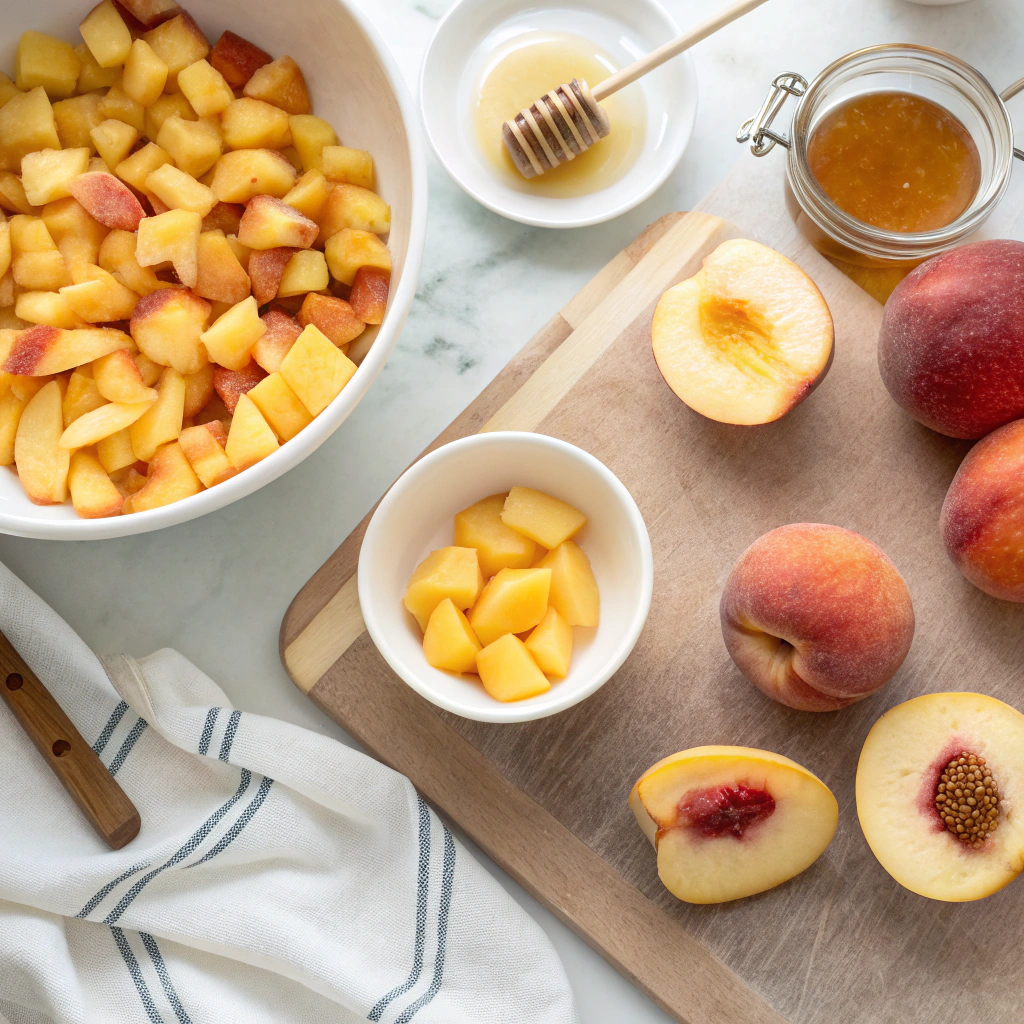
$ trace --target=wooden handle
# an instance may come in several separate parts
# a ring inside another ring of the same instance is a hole
[[[137,836],[141,825],[139,813],[122,789],[49,692],[30,669],[4,635],[0,632],[0,694],[57,777],[96,830],[113,849],[120,849]]]
[[[622,69],[592,89],[591,93],[595,100],[599,101],[638,79],[740,17],[761,5],[767,0],[740,0],[700,25],[658,48],[632,64]]]

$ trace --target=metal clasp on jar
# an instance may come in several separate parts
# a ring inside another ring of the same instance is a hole
[[[808,87],[808,81],[797,73],[787,72],[779,75],[774,79],[769,93],[755,116],[743,122],[736,135],[736,141],[740,143],[751,141],[751,152],[758,157],[767,155],[777,143],[788,149],[790,145],[789,139],[784,135],[772,130],[771,125],[791,95],[798,98],[804,95]]]

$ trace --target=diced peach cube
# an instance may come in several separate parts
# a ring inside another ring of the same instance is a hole
[[[194,110],[200,116],[207,116],[221,113],[235,99],[232,91],[222,74],[205,59],[201,59],[178,73],[178,85]]]
[[[134,293],[144,296],[161,289],[172,288],[171,284],[159,280],[151,268],[140,266],[135,257],[137,239],[135,233],[124,230],[113,229],[107,236],[100,247],[97,262],[102,268],[118,275]]]
[[[367,231],[344,228],[327,239],[325,253],[331,275],[342,284],[352,285],[359,269],[365,266],[375,267],[390,273],[392,267],[390,254],[386,246],[377,235]]]
[[[216,118],[201,118],[196,121],[190,121],[173,114],[162,123],[156,141],[173,159],[179,169],[198,179],[203,177],[218,161],[222,152],[222,140]]]
[[[280,150],[292,144],[288,114],[280,108],[261,100],[245,97],[233,100],[221,114],[224,143],[230,150],[263,148]]]
[[[2,367],[4,372],[26,376],[46,376],[68,370],[119,349],[131,347],[131,339],[121,331],[104,328],[87,328],[66,330],[44,326],[36,326],[19,333]]]
[[[111,0],[102,0],[86,17],[80,24],[79,28],[82,38],[99,65],[104,68],[114,67],[125,63],[132,45],[132,35]]]
[[[114,119],[106,119],[90,130],[90,136],[97,151],[108,167],[112,170],[129,155],[132,148],[140,137],[140,133],[130,125]]]
[[[94,453],[87,449],[73,452],[69,464],[68,485],[73,505],[77,514],[83,518],[102,518],[120,514],[123,498]]]
[[[587,521],[586,517],[571,505],[534,489],[516,486],[511,489],[501,515],[502,521],[511,528],[529,537],[550,551],[576,534]]]
[[[16,59],[16,86],[25,92],[42,86],[50,98],[65,98],[74,94],[81,66],[80,62],[71,45],[64,41],[40,32],[30,30],[23,33],[18,44]]]
[[[203,487],[192,468],[179,443],[175,441],[162,446],[154,455],[150,463],[146,484],[131,496],[131,507],[134,512],[140,512],[167,505],[198,493]]]
[[[63,424],[65,428],[81,416],[106,404],[107,400],[100,393],[93,378],[90,365],[79,367],[70,375],[62,404],[62,412]]]
[[[271,56],[250,42],[230,31],[225,31],[218,40],[209,57],[210,64],[222,74],[228,85],[234,88],[242,88],[258,69],[272,61]]]
[[[537,547],[534,541],[504,525],[500,516],[507,494],[495,494],[481,500],[456,514],[454,521],[455,543],[460,546],[475,548],[478,552],[482,573],[488,579],[504,568],[532,568]]]
[[[439,604],[447,598],[451,600],[456,608],[461,610],[471,607],[477,600],[484,586],[476,551],[471,548],[448,546],[433,551],[417,567],[409,579],[403,599],[404,606],[416,618],[421,630],[425,630],[431,615]]]
[[[278,291],[278,297],[284,299],[326,289],[329,284],[329,272],[324,254],[317,250],[301,250],[295,252],[284,269]]]
[[[552,573],[548,567],[532,569],[502,569],[489,581],[469,615],[469,621],[482,644],[487,645],[506,633],[521,633],[536,626],[547,612]]]
[[[73,279],[78,280],[75,275],[81,273],[82,264],[96,264],[102,244],[108,233],[108,229],[89,214],[87,210],[72,196],[46,204],[42,209],[42,218]]]
[[[209,362],[206,366],[192,374],[184,375],[185,383],[185,396],[183,412],[183,417],[190,420],[204,409],[210,401],[214,393],[213,381],[216,367]]]
[[[250,200],[240,221],[238,235],[239,241],[251,249],[264,250],[279,247],[309,248],[315,240],[319,230],[317,224],[281,200],[267,195],[257,195]]]
[[[226,445],[226,453],[232,465],[240,472],[271,454],[280,447],[275,435],[255,404],[247,395],[240,395],[232,420]]]
[[[378,235],[387,233],[390,229],[391,217],[390,206],[378,195],[369,189],[354,184],[336,183],[332,187],[320,216],[321,237],[327,239],[343,229],[347,228],[370,232]]]
[[[311,323],[305,328],[282,361],[279,371],[292,389],[313,416],[319,415],[338,395],[356,372],[357,367]]]
[[[256,195],[264,194],[280,199],[293,187],[296,177],[296,171],[286,158],[274,150],[264,148],[239,150],[225,153],[217,160],[210,188],[221,202],[246,203]]]
[[[388,300],[390,281],[390,272],[376,267],[362,265],[356,273],[350,293],[349,300],[355,315],[366,324],[379,324],[383,322]]]
[[[219,230],[226,235],[237,235],[241,218],[245,208],[240,204],[231,204],[218,201],[208,215],[203,219],[203,232]]]
[[[374,165],[372,155],[366,151],[343,146],[325,146],[321,152],[321,168],[326,178],[333,182],[346,183],[362,187],[369,190],[374,186]]]
[[[145,127],[144,134],[151,139],[157,139],[164,123],[171,117],[176,116],[187,122],[195,122],[199,120],[199,116],[188,101],[185,96],[179,93],[172,94],[164,93],[152,104],[146,108],[144,118]]]
[[[311,114],[293,114],[289,118],[293,144],[299,154],[303,171],[317,170],[322,171],[322,152],[324,147],[338,145],[338,138],[333,128],[326,120]]]
[[[200,338],[211,309],[210,303],[184,288],[171,287],[155,291],[140,299],[132,316],[130,328],[132,336],[143,353],[158,364],[175,367],[179,374],[194,373],[208,362],[206,351],[200,343]]]
[[[121,87],[127,95],[143,107],[147,107],[154,103],[162,93],[168,78],[168,66],[145,40],[140,38],[134,41],[125,64]]]
[[[266,331],[266,326],[259,316],[257,303],[254,297],[250,296],[226,310],[201,336],[201,340],[213,362],[232,370],[240,370],[250,361],[252,348],[256,342]]]
[[[171,162],[171,156],[158,145],[152,142],[130,155],[115,168],[116,176],[140,192],[145,192],[145,183],[149,175],[160,166]]]
[[[73,179],[86,172],[90,154],[89,148],[71,149],[46,149],[24,155],[22,162],[22,182],[28,202],[36,207],[57,199],[68,197],[72,194],[69,187]]]
[[[228,413],[233,414],[241,395],[246,394],[262,381],[266,377],[266,373],[254,362],[250,362],[240,370],[231,370],[218,366],[214,367],[213,384],[214,390],[223,403]]]
[[[450,598],[445,598],[435,607],[428,620],[423,639],[423,650],[428,664],[443,671],[462,673],[476,672],[476,657],[481,648],[481,644],[473,632],[464,613],[456,607]]]
[[[184,429],[179,437],[178,441],[193,470],[205,487],[212,487],[235,475],[237,471],[232,465],[221,442],[211,428],[211,424],[203,424]],[[219,427],[219,421],[215,421]]]
[[[289,192],[284,197],[283,201],[311,220],[316,222],[320,216],[326,202],[331,186],[322,173],[315,168],[304,173]]]
[[[38,505],[61,504],[66,499],[70,452],[58,443],[63,432],[62,389],[59,381],[53,380],[43,386],[25,405],[17,427],[14,446],[14,459],[20,481],[31,501]]]
[[[299,324],[304,327],[312,323],[334,344],[339,347],[352,341],[365,330],[365,323],[356,316],[351,305],[347,301],[331,296],[326,296],[311,292],[304,299],[297,316]]]
[[[265,378],[248,392],[248,396],[256,405],[281,442],[290,440],[312,421],[312,417],[298,398],[285,381],[280,372],[275,372]]]
[[[209,43],[188,12],[183,12],[145,33],[144,39],[153,50],[168,67],[167,83],[170,91],[177,91],[176,84],[178,73],[210,53]]]
[[[109,474],[125,469],[137,461],[131,443],[130,432],[127,427],[100,440],[96,446],[97,456],[105,471]]]
[[[119,81],[123,69],[121,65],[105,68],[101,67],[93,56],[87,45],[83,42],[74,47],[74,53],[78,57],[81,67],[76,88],[78,92],[84,94],[92,91],[108,89]]]
[[[290,56],[284,56],[258,68],[245,85],[243,91],[245,96],[270,103],[294,115],[308,114],[311,108],[308,90],[302,73],[296,62]]]
[[[60,295],[77,315],[89,323],[109,323],[130,319],[140,297],[106,271],[97,266],[82,265],[83,277],[87,274],[87,278],[60,290]]]
[[[20,177],[10,171],[0,171],[0,208],[15,214],[35,215],[39,212],[37,208],[28,203]]]
[[[149,463],[160,446],[177,439],[182,427],[185,392],[184,377],[172,367],[168,367],[163,372],[157,386],[158,398],[130,427],[131,445],[138,459]]]
[[[137,403],[154,401],[158,397],[156,391],[146,385],[135,359],[128,350],[120,350],[93,361],[92,365],[94,382],[99,393],[109,402]]]
[[[23,158],[26,154],[44,149],[60,149],[60,144],[51,105],[44,87],[38,86],[30,91],[14,97],[0,108],[0,170],[18,172]]]
[[[103,118],[120,120],[143,132],[145,127],[145,108],[125,92],[120,84],[115,84],[110,87],[101,101],[99,108],[99,113]]]
[[[143,219],[139,224],[136,251],[136,258],[141,266],[151,266],[167,261],[171,262],[181,283],[190,289],[196,284],[197,276],[198,242],[203,218],[198,213],[187,210],[171,210],[157,216]]]
[[[477,670],[485,690],[498,701],[508,702],[526,699],[547,692],[550,688],[550,684],[522,641],[512,634],[505,634],[485,647],[477,654]]]
[[[16,96],[21,94],[21,91],[6,74],[0,73],[0,107]]]
[[[111,174],[103,172],[90,172],[81,174],[70,182],[68,191],[94,219],[106,227],[130,231],[136,230],[145,215],[141,204],[128,187]]]
[[[208,299],[233,305],[247,297],[250,291],[250,278],[238,260],[222,230],[204,230],[199,236],[197,278],[194,293]]]
[[[53,115],[61,146],[63,150],[85,147],[92,151],[91,131],[105,119],[99,111],[103,96],[98,92],[93,92],[59,101],[53,104]]]
[[[263,305],[276,298],[285,268],[296,250],[289,248],[277,248],[275,249],[254,251],[249,258],[247,268],[251,283],[252,292],[258,304]]]
[[[552,573],[550,603],[568,624],[594,628],[599,624],[600,612],[600,597],[598,588],[587,554],[574,542],[569,539],[550,552],[540,561],[540,566],[550,569]]]
[[[280,370],[281,363],[296,340],[302,333],[302,326],[292,317],[282,310],[272,309],[264,313],[261,318],[267,326],[267,331],[253,346],[252,356],[256,364],[269,374]]]
[[[119,0],[121,6],[132,16],[146,28],[152,28],[164,21],[168,20],[182,11],[176,0]]]
[[[87,326],[86,321],[71,307],[60,293],[49,291],[22,291],[17,298],[15,308],[15,315],[27,323],[43,325],[66,329]]]
[[[533,630],[524,644],[543,673],[559,678],[565,678],[569,670],[573,646],[573,629],[552,606],[545,616]]]
[[[146,179],[146,190],[155,195],[170,209],[180,209],[195,212],[202,218],[208,214],[217,202],[212,190],[199,182],[193,177],[170,164],[165,164],[153,171]]]

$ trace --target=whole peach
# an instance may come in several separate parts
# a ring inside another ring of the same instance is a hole
[[[969,244],[940,255],[920,265],[899,284],[886,303],[879,336],[878,361],[882,380],[895,401],[922,424],[951,437],[974,439],[1024,415],[1024,241],[992,240]]]
[[[1005,425],[978,442],[964,459],[947,492],[940,518],[940,528],[949,557],[968,580],[987,594],[1007,601],[1024,602],[1024,418]]]
[[[855,532],[831,525],[801,523],[780,527],[760,537],[740,556],[729,575],[719,606],[725,645],[742,674],[765,694],[797,710],[826,711],[840,709],[877,691],[896,673],[910,649],[915,623],[911,597],[902,576],[880,548]]]

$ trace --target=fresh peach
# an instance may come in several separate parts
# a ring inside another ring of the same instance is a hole
[[[475,549],[455,546],[448,546],[431,552],[417,567],[409,579],[403,599],[404,606],[415,618],[421,630],[425,630],[431,615],[436,607],[446,598],[450,598],[457,610],[465,610],[475,603],[484,586]]]
[[[1015,812],[1024,798],[1024,714],[991,697],[971,692],[925,694],[892,708],[875,723],[863,744],[856,776],[856,808],[865,839],[883,868],[906,889],[932,899],[950,902],[974,901],[1000,890],[1024,870],[1024,818]]]
[[[501,569],[486,585],[468,615],[469,622],[481,643],[486,647],[505,634],[516,634],[532,629],[542,621],[548,610],[552,573],[546,566],[530,569]]]
[[[877,546],[854,532],[836,526],[804,523],[780,527],[759,538],[738,558],[727,580],[719,608],[727,651],[746,678],[767,695],[797,710],[826,711],[842,708],[877,691],[896,673],[909,651],[914,632],[914,615],[910,594],[899,571]]]
[[[532,568],[538,547],[533,540],[506,525],[500,517],[508,494],[496,494],[485,498],[462,510],[454,518],[454,540],[456,545],[477,549],[482,574],[488,579],[504,568]]]
[[[918,266],[898,285],[886,303],[878,342],[878,363],[883,382],[894,400],[908,413],[924,425],[951,437],[974,439],[1024,415],[1024,241],[990,240],[966,245],[935,257]]]
[[[683,751],[657,762],[634,784],[628,800],[640,827],[657,851],[658,874],[666,888],[681,901],[697,904],[721,903],[759,893],[785,882],[810,867],[830,844],[838,823],[838,804],[828,787],[804,767],[786,757],[767,751],[735,746],[704,746]]]
[[[652,325],[652,343],[657,366],[674,393],[691,409],[713,420],[734,424],[762,424],[778,419],[804,400],[825,376],[832,362],[834,328],[829,309],[814,282],[794,263],[773,249],[749,240],[735,239],[723,243],[706,257],[699,273],[666,291],[658,303]]]
[[[1008,601],[1024,602],[1024,418],[1004,425],[978,442],[962,462],[943,503],[940,525],[947,552],[954,563],[969,581],[989,595]]]
[[[513,634],[503,634],[477,653],[476,659],[477,669],[482,685],[488,694],[499,701],[506,702],[522,700],[547,692],[551,685],[522,641]]]

